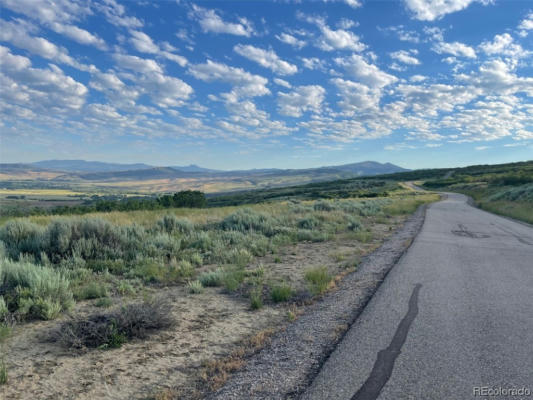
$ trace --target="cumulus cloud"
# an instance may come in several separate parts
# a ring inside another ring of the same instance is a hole
[[[521,21],[518,27],[520,31],[519,35],[523,37],[527,36],[529,31],[533,30],[533,12],[531,12]]]
[[[338,90],[338,95],[342,98],[338,103],[339,107],[343,110],[344,114],[352,116],[356,113],[370,109],[375,109],[379,108],[379,103],[381,95],[380,90],[374,90],[363,84],[338,78],[336,78],[331,80]]]
[[[272,50],[266,50],[250,45],[245,45],[239,44],[234,47],[234,51],[240,55],[253,61],[264,67],[269,69],[278,74],[283,75],[291,75],[298,72],[297,66],[289,63],[279,58],[277,54]]]
[[[43,58],[74,67],[81,70],[90,70],[91,68],[80,63],[75,60],[69,55],[67,50],[54,44],[45,38],[32,36],[28,33],[28,29],[31,29],[31,25],[21,23],[9,22],[0,19],[0,41],[8,42],[19,48],[26,50]]]
[[[127,16],[125,7],[114,0],[104,0],[106,1],[94,3],[95,8],[99,11],[104,14],[108,22],[116,26],[123,27],[131,29],[141,28],[143,26],[143,22],[137,18],[131,16]]]
[[[254,32],[251,22],[244,18],[239,18],[239,23],[226,22],[213,10],[206,9],[195,5],[193,5],[193,16],[199,23],[204,32],[221,33],[229,34],[233,35],[250,37]]]
[[[390,57],[404,64],[413,65],[420,65],[420,61],[412,54],[417,54],[416,50],[405,51],[407,50],[400,50],[395,52],[390,53]]]
[[[519,44],[514,42],[514,40],[510,34],[504,33],[505,34],[495,35],[493,41],[486,41],[482,43],[479,47],[485,54],[489,55],[508,56],[514,58],[521,58],[527,56],[528,52],[523,49]]]
[[[79,43],[86,45],[91,45],[103,50],[107,49],[106,42],[97,35],[74,25],[71,23],[93,13],[89,6],[86,2],[60,0],[56,1],[46,0],[0,0],[3,6],[17,13],[22,14],[36,21],[57,33],[61,34]]]
[[[174,62],[183,67],[188,63],[188,60],[184,57],[173,52],[177,49],[165,42],[163,47],[165,50],[161,49],[160,46],[153,42],[150,36],[141,31],[131,30],[130,33],[130,41],[135,49],[140,52],[150,54],[154,54],[160,57],[162,57]]]
[[[301,86],[295,87],[293,91],[288,93],[282,92],[278,93],[278,110],[280,114],[293,117],[301,117],[306,112],[311,111],[318,114],[321,110],[322,104],[324,100],[326,92],[324,88],[318,85],[308,85],[306,86]]]
[[[338,65],[344,68],[348,74],[357,79],[362,83],[372,88],[381,88],[391,84],[397,81],[396,77],[381,70],[375,65],[368,63],[361,55],[353,54],[352,56],[344,58],[336,58],[335,61]]]
[[[425,21],[433,21],[441,18],[447,14],[459,11],[465,9],[472,3],[477,2],[485,5],[492,3],[492,0],[404,0],[406,6],[413,14],[414,18]]]
[[[473,59],[477,57],[475,50],[471,47],[463,43],[457,42],[453,42],[449,43],[445,42],[439,42],[434,44],[432,50],[439,54],[450,54],[457,57],[464,57]]]
[[[6,47],[0,45],[0,69],[1,85],[0,96],[8,102],[12,102],[30,110],[32,114],[43,114],[47,115],[56,113],[60,114],[74,110],[78,110],[84,105],[88,91],[86,86],[67,75],[56,65],[50,64],[48,68],[33,68],[30,60],[26,57],[15,55]]]
[[[241,96],[250,97],[261,96],[270,94],[270,90],[266,86],[269,80],[259,75],[255,75],[248,72],[241,68],[233,67],[220,63],[209,60],[206,63],[193,65],[189,66],[189,73],[197,79],[208,82],[218,81],[227,82],[233,86],[233,94],[237,97]]]
[[[335,30],[331,29],[324,23],[320,21],[319,23],[319,27],[322,33],[317,42],[317,46],[324,51],[343,50],[350,50],[359,52],[365,50],[366,45],[361,42],[359,36],[350,31],[341,29]]]
[[[114,54],[113,57],[117,64],[124,68],[131,70],[135,72],[146,74],[147,73],[162,73],[163,71],[159,64],[155,60],[151,59],[146,59],[139,57],[130,55],[122,54]]]
[[[304,47],[307,44],[306,41],[299,39],[294,36],[287,33],[282,33],[276,36],[277,39],[282,42],[290,45],[296,48],[300,49]]]
[[[278,78],[274,78],[273,80],[277,85],[282,86],[286,88],[290,88],[293,86],[290,83],[285,80]]]

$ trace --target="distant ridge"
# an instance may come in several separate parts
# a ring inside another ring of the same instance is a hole
[[[288,169],[270,168],[226,171],[204,168],[194,164],[183,166],[156,167],[148,164],[140,163],[127,164],[80,160],[45,160],[32,163],[22,164],[1,164],[3,168],[15,169],[36,168],[41,170],[60,171],[73,174],[83,179],[94,180],[101,179],[105,180],[110,179],[114,180],[122,178],[137,179],[178,178],[185,177],[189,174],[195,177],[203,175],[236,176],[254,176],[277,175],[275,176],[302,174],[316,174],[320,175],[334,173],[348,174],[355,176],[365,176],[410,171],[391,163],[381,163],[373,161],[366,161],[341,165],[299,169]]]

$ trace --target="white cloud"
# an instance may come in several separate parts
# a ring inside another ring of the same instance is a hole
[[[282,86],[286,88],[290,88],[293,86],[290,83],[282,79],[278,78],[274,78],[273,80],[277,85]]]
[[[350,50],[359,52],[364,50],[367,46],[365,44],[361,43],[359,37],[355,34],[353,32],[341,29],[335,30],[331,29],[323,22],[319,21],[318,25],[322,33],[317,42],[317,46],[324,51],[341,50]]]
[[[189,66],[189,72],[197,79],[208,82],[219,81],[230,83],[233,87],[233,95],[238,96],[252,97],[270,94],[269,90],[266,86],[269,80],[261,76],[252,74],[241,68],[231,67],[225,64],[214,62],[209,59],[206,63],[193,65]]]
[[[450,54],[457,57],[476,58],[476,54],[475,50],[471,47],[463,43],[457,42],[445,43],[447,42],[439,42],[434,44],[432,50],[439,54]]]
[[[320,59],[316,57],[307,58],[303,57],[301,60],[304,68],[312,70],[323,70],[325,67],[325,61],[324,59]]]
[[[419,65],[420,61],[415,57],[412,55],[417,53],[417,51],[415,50],[408,51],[404,50],[400,50],[395,52],[390,53],[391,58],[392,58],[402,63],[412,65]]]
[[[352,116],[356,113],[370,109],[378,109],[381,95],[380,90],[374,90],[360,83],[338,78],[332,79],[332,83],[337,87],[339,95],[341,99],[338,104],[341,109],[343,110],[344,114]]]
[[[344,58],[336,58],[335,61],[338,65],[342,66],[346,71],[350,75],[371,88],[381,88],[391,84],[397,81],[396,77],[381,70],[376,66],[367,62],[361,55],[354,54],[350,57]]]
[[[26,50],[41,57],[60,63],[74,67],[81,70],[88,70],[92,68],[78,62],[71,57],[66,49],[59,47],[46,39],[41,37],[30,36],[27,29],[32,29],[31,25],[20,23],[8,22],[0,19],[0,41],[8,42],[19,48]]]
[[[409,80],[412,82],[416,82],[414,83],[421,82],[427,79],[427,77],[422,75],[414,75],[409,78]]]
[[[114,0],[105,0],[101,2],[94,3],[95,8],[104,14],[108,22],[116,26],[132,29],[140,28],[144,25],[138,18],[134,17],[127,16],[125,8],[123,5],[119,4]]]
[[[163,71],[159,64],[155,60],[151,59],[146,59],[139,57],[130,55],[120,54],[114,54],[113,57],[119,66],[136,72],[145,74],[148,73],[162,73]]]
[[[272,50],[266,50],[250,45],[244,45],[240,44],[235,46],[234,47],[234,51],[240,55],[253,61],[264,67],[269,69],[278,74],[283,75],[291,75],[298,72],[297,66],[289,63],[279,58],[277,54]]]
[[[83,106],[88,90],[84,85],[66,74],[58,67],[52,64],[46,69],[32,68],[30,59],[22,56],[15,55],[6,47],[0,45],[0,69],[1,85],[0,96],[5,99],[8,103],[12,102],[30,110],[38,115],[62,114],[74,110],[78,110]]]
[[[214,10],[210,10],[194,5],[193,6],[193,15],[198,21],[201,27],[204,32],[222,33],[250,37],[254,32],[251,22],[244,18],[239,18],[239,23],[233,23],[224,21]]]
[[[425,21],[432,21],[441,18],[447,14],[459,11],[464,9],[474,2],[478,2],[486,5],[493,2],[490,0],[404,0],[407,7],[414,14],[414,18]]]
[[[519,44],[515,43],[511,35],[507,33],[503,33],[505,34],[495,35],[492,42],[486,41],[482,43],[479,47],[485,54],[489,55],[493,55],[508,56],[514,58],[521,58],[527,56],[528,52],[523,49]]]
[[[521,92],[525,93],[529,96],[533,96],[533,77],[520,77],[512,72],[513,67],[501,60],[494,60],[486,62],[479,67],[479,70],[470,74],[461,74],[456,76],[458,80],[469,84],[482,90],[485,95],[493,94],[500,95],[507,95]]]
[[[309,85],[307,86],[299,86],[289,93],[284,93],[282,92],[278,93],[278,109],[280,114],[293,117],[301,117],[305,112],[310,111],[317,113],[321,112],[322,103],[324,100],[326,92],[324,88],[318,85]]]
[[[402,41],[405,41],[415,43],[419,43],[420,41],[420,36],[418,32],[410,30],[405,30],[405,28],[402,24],[397,26],[393,26],[386,28],[382,29],[383,31],[388,32],[392,32],[397,35],[397,38]]]
[[[527,36],[529,31],[533,30],[533,12],[531,12],[522,20],[518,27],[520,30],[520,36],[524,37]]]
[[[280,35],[276,35],[276,38],[280,41],[284,43],[288,44],[296,48],[300,49],[304,47],[307,44],[306,41],[302,40],[299,39],[294,36],[287,33],[281,33]]]
[[[160,52],[159,46],[156,45],[148,35],[140,31],[132,30],[130,32],[131,38],[129,39],[138,52],[149,53],[154,54]]]

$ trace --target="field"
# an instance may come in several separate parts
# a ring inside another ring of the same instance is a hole
[[[438,196],[430,193],[418,193],[393,183],[357,186],[357,191],[372,197],[350,197],[350,190],[335,191],[335,185],[295,188],[283,193],[266,191],[224,197],[222,202],[235,205],[196,209],[179,208],[86,214],[82,216],[43,215],[9,219],[0,226],[1,253],[0,276],[0,339],[1,343],[0,372],[7,384],[0,386],[0,395],[6,398],[64,398],[71,395],[81,399],[104,398],[196,398],[221,385],[230,373],[244,363],[247,356],[267,344],[269,335],[297,318],[306,305],[318,300],[326,291],[335,290],[335,282],[356,268],[362,257],[377,247],[421,204],[437,200]]]

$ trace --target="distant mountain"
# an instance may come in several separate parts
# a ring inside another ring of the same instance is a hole
[[[363,175],[374,175],[385,174],[408,171],[408,170],[390,163],[382,163],[371,161],[367,161],[363,162],[340,165],[338,166],[331,166],[319,168],[320,169],[331,169],[349,172],[362,176]]]
[[[52,170],[70,172],[100,172],[123,171],[139,170],[152,168],[152,166],[142,163],[126,164],[79,160],[47,160],[36,162],[29,164],[37,167]]]
[[[181,171],[186,172],[222,172],[219,170],[209,169],[205,168],[192,164],[191,165],[185,166],[172,166],[171,168]]]

